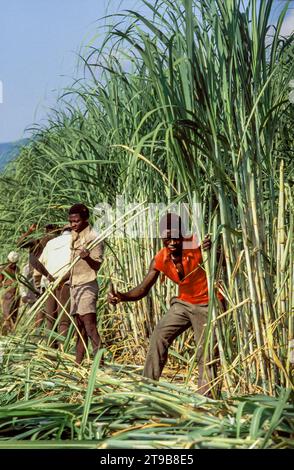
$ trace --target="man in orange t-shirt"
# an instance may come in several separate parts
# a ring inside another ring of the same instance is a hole
[[[204,331],[208,316],[208,285],[205,271],[202,264],[201,246],[197,247],[195,238],[185,239],[182,234],[181,218],[175,214],[170,213],[161,219],[160,226],[160,233],[164,246],[152,260],[147,274],[142,283],[133,289],[125,293],[111,291],[108,296],[109,302],[114,305],[124,301],[136,301],[145,297],[158,278],[160,272],[179,285],[179,295],[171,300],[171,307],[155,328],[152,334],[145,364],[143,375],[154,380],[159,379],[168,356],[168,348],[177,337],[189,327],[193,327],[197,348],[197,357],[199,373],[198,386],[199,393],[207,393],[209,389],[210,369],[204,367],[203,354]],[[211,247],[210,237],[206,236],[202,245],[204,251]]]

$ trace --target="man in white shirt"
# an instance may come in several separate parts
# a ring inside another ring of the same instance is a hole
[[[62,235],[54,238],[47,243],[39,259],[39,261],[45,270],[41,269],[40,271],[43,275],[41,281],[41,287],[48,288],[50,277],[55,279],[65,274],[68,270],[70,264],[71,252],[71,231],[70,227],[65,227],[63,230]],[[58,333],[66,337],[70,322],[69,316],[70,308],[70,290],[68,281],[63,282],[61,281],[48,298],[46,304],[47,329],[51,329],[60,313],[62,313],[58,326]],[[50,273],[49,280],[48,279],[48,275],[44,276],[44,271]]]

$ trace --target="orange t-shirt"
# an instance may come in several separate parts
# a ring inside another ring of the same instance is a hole
[[[209,300],[208,293],[208,287],[206,273],[202,264],[202,259],[201,248],[190,248],[182,250],[182,263],[184,271],[184,279],[180,280],[177,270],[170,256],[169,250],[164,246],[155,256],[155,269],[165,274],[170,279],[179,285],[179,293],[178,297],[179,299],[192,304],[208,304]],[[219,293],[217,297],[222,298]]]

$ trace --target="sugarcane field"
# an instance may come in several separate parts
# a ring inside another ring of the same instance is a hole
[[[20,64],[30,59],[22,57],[21,43],[35,37],[31,47],[45,48],[30,73],[39,77],[44,87],[51,87],[48,74],[51,57],[38,34],[46,31],[55,0],[40,8],[35,0],[16,2],[6,10],[7,30],[30,16],[33,22],[11,40],[20,50],[19,60],[13,53],[8,66],[23,82],[24,101],[18,112],[4,75],[0,79],[0,109],[3,113],[3,142],[9,140],[8,123],[26,119],[24,137],[0,168],[0,449],[154,449],[170,450],[221,449],[294,449],[294,100],[294,1],[270,0],[156,0],[88,1],[59,2],[59,17],[50,27],[52,47],[57,57],[63,47],[74,50],[73,35],[78,34],[78,51],[65,75],[61,58],[56,66],[63,85],[41,119],[35,119],[25,109],[36,85],[27,83]],[[100,464],[134,465],[109,454]],[[190,463],[173,459],[172,464]]]

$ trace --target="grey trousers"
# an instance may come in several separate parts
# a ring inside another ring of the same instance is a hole
[[[203,360],[203,354],[204,332],[207,321],[208,313],[208,305],[191,304],[176,298],[172,298],[170,308],[156,326],[152,334],[143,372],[143,376],[155,380],[159,380],[161,374],[168,357],[168,348],[178,336],[191,326],[193,327],[197,350],[196,354],[199,372],[199,376],[198,385],[201,386],[203,382],[204,367]],[[211,376],[207,368],[205,373]]]

